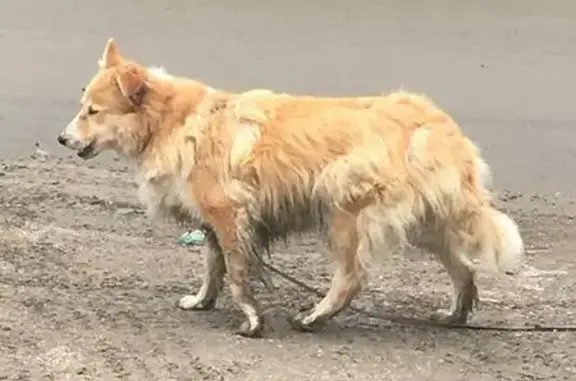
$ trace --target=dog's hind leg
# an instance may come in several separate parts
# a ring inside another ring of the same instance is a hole
[[[438,257],[450,274],[456,293],[451,312],[444,316],[444,321],[451,323],[465,323],[474,304],[478,299],[478,293],[474,280],[475,271],[484,268],[502,270],[517,267],[521,262],[524,252],[524,244],[517,225],[510,217],[486,204],[478,206],[472,203],[466,208],[460,208],[466,212],[455,213],[450,222],[451,229],[447,230],[444,235],[444,250],[435,250]]]
[[[447,271],[451,279],[453,287],[453,298],[449,309],[441,309],[432,315],[432,319],[443,323],[454,324],[465,324],[475,305],[478,301],[478,291],[474,280],[475,276],[474,270],[470,268],[456,247],[446,240],[443,232],[435,233],[428,231],[418,245],[432,252]]]
[[[209,310],[214,308],[217,298],[223,284],[223,279],[226,269],[224,256],[215,234],[210,228],[206,234],[206,245],[203,249],[204,265],[204,270],[203,281],[200,289],[196,295],[187,295],[182,297],[178,303],[178,307],[184,310]]]
[[[332,220],[332,225],[329,238],[332,252],[335,258],[337,268],[332,279],[331,287],[327,294],[311,311],[298,314],[289,320],[294,328],[303,331],[311,331],[331,318],[348,306],[351,301],[361,290],[364,271],[357,254],[359,242],[358,233],[356,225],[357,215],[344,212],[337,212]]]

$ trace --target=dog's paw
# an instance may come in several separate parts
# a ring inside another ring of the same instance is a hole
[[[256,321],[251,323],[251,322],[247,320],[243,322],[239,328],[235,332],[237,335],[248,338],[261,338],[263,333],[264,323],[262,318],[260,318]]]
[[[472,315],[473,311],[478,308],[480,302],[479,301],[477,289],[474,284],[471,284],[462,290],[454,301],[453,306],[450,310],[440,309],[430,317],[432,320],[443,324],[458,325],[466,324],[470,315]]]
[[[440,309],[431,315],[431,320],[440,324],[457,325],[466,324],[468,317],[468,312],[460,310],[453,311],[444,309]]]
[[[194,295],[186,295],[180,299],[177,303],[177,307],[183,310],[210,310],[214,308],[216,300],[215,298],[200,298]]]
[[[289,318],[289,322],[294,329],[303,332],[313,332],[317,330],[322,324],[318,319],[314,319],[311,317],[309,312],[300,312],[294,316]]]

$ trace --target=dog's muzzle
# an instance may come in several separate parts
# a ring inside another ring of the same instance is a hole
[[[96,143],[97,142],[93,141],[88,144],[83,144],[79,141],[70,138],[63,134],[60,134],[57,139],[58,143],[67,148],[77,151],[78,156],[83,159],[87,159],[93,157],[96,153]]]

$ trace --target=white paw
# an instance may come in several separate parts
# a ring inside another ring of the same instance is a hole
[[[199,300],[197,296],[191,295],[186,295],[180,299],[178,304],[180,308],[186,310],[195,308],[198,304]]]
[[[437,309],[431,316],[432,320],[438,321],[440,322],[449,319],[453,312],[453,311],[446,309]]]

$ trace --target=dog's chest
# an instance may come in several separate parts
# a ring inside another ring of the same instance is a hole
[[[179,220],[195,220],[199,219],[195,201],[189,191],[189,187],[187,181],[179,177],[164,174],[148,173],[139,176],[137,180],[139,185],[139,195],[142,202],[146,205],[148,214],[151,218],[168,217],[173,217]]]

